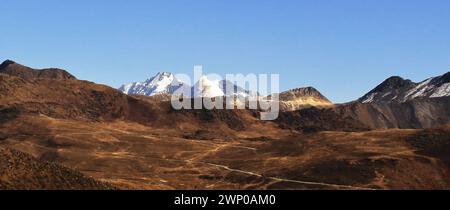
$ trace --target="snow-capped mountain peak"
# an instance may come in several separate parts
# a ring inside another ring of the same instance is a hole
[[[210,80],[206,75],[202,75],[199,79],[199,81],[195,84],[193,88],[193,92],[195,97],[210,97],[225,96],[229,97],[234,96],[247,98],[245,97],[255,97],[258,95],[258,91],[253,91],[247,90],[241,87],[230,81],[226,80]]]
[[[225,96],[224,92],[220,87],[220,81],[218,80],[210,80],[206,75],[202,75],[199,79],[199,81],[195,84],[193,88],[195,98],[196,97],[211,97],[209,98],[220,96]]]
[[[143,82],[136,82],[123,85],[118,89],[126,94],[134,94],[151,96],[159,94],[174,94],[175,91],[179,92],[188,97],[204,97],[233,96],[239,96],[243,97],[256,96],[257,92],[248,91],[227,80],[215,80],[209,79],[206,75],[202,75],[196,83],[192,87],[179,81],[171,72],[160,72],[153,77]],[[229,88],[234,91],[230,91],[226,88]],[[181,88],[182,91],[176,91]]]
[[[176,90],[184,85],[182,82],[175,78],[173,74],[169,72],[159,72],[153,77],[143,82],[136,82],[124,85],[119,88],[120,91],[127,94],[135,94],[151,96],[159,94],[172,94]]]

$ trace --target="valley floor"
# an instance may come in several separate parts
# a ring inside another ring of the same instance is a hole
[[[450,126],[424,130],[400,130],[396,129],[361,132],[322,132],[303,134],[282,130],[256,128],[251,131],[239,132],[231,139],[226,136],[215,136],[208,139],[196,139],[196,135],[177,129],[150,128],[136,123],[120,121],[107,122],[91,122],[57,119],[41,116],[24,115],[5,123],[0,128],[0,147],[10,148],[30,154],[40,160],[58,163],[101,181],[107,182],[122,189],[450,189]]]

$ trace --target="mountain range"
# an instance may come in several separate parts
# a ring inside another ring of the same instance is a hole
[[[13,61],[7,60],[0,65],[0,74],[2,78],[1,107],[7,107],[10,103],[15,104],[14,109],[30,112],[37,112],[65,118],[73,116],[92,119],[99,117],[107,119],[123,118],[149,122],[153,122],[156,114],[163,118],[163,113],[157,113],[156,108],[140,101],[139,95],[155,97],[162,94],[169,95],[179,88],[183,88],[187,94],[197,93],[196,97],[226,96],[231,94],[226,93],[227,85],[233,85],[235,91],[231,95],[239,94],[247,97],[252,93],[227,81],[211,81],[205,76],[201,77],[203,86],[198,82],[192,87],[184,84],[175,78],[173,74],[166,72],[162,72],[142,83],[133,83],[123,86],[117,91],[111,88],[79,80],[65,70],[53,68],[38,70],[21,65]],[[445,124],[450,122],[449,72],[442,75],[427,79],[422,82],[417,83],[397,77],[389,78],[359,99],[345,104],[333,104],[314,87],[299,88],[279,93],[280,108],[285,114],[294,115],[295,110],[304,112],[310,109],[317,109],[322,112],[329,113],[328,109],[342,118],[348,118],[372,129],[383,128],[426,128]],[[154,110],[155,113],[140,113],[140,110]],[[129,96],[121,95],[120,92],[126,92]],[[284,119],[291,119],[286,115]],[[3,75],[9,75],[14,77],[7,77]],[[70,94],[64,93],[66,89]],[[33,83],[27,82],[34,79]],[[58,91],[53,91],[58,87]]]
[[[118,89],[126,94],[133,94],[140,95],[153,96],[159,94],[172,94],[178,89],[184,87],[184,84],[176,78],[175,78],[173,74],[168,72],[159,72],[158,74],[151,78],[143,82],[136,82],[128,84],[123,85]]]
[[[450,97],[448,93],[448,73],[417,83],[396,77],[390,78],[359,99],[343,104],[334,104],[313,87],[299,88],[280,93],[280,111],[278,119],[271,121],[258,121],[259,110],[206,110],[174,110],[168,99],[175,87],[184,86],[166,71],[144,82],[125,86],[121,90],[79,79],[64,70],[55,68],[34,69],[9,60],[0,64],[0,163],[0,188],[5,189],[247,189],[450,189]],[[223,86],[234,85],[205,78],[205,86],[187,86],[189,93],[197,87],[201,97],[225,95]],[[239,88],[240,93],[248,93],[245,89]]]
[[[450,122],[450,105],[449,101],[450,95],[450,72],[442,75],[430,78],[418,83],[396,76],[390,77],[372,90],[357,100],[342,104],[334,104],[313,87],[298,88],[282,92],[279,95],[280,110],[284,111],[295,111],[313,107],[321,109],[330,109],[334,112],[345,117],[349,117],[371,128],[426,128]],[[198,81],[192,88],[183,84],[174,77],[172,73],[164,73],[160,73],[143,83],[134,83],[122,86],[119,90],[128,94],[138,94],[150,96],[163,93],[169,95],[179,88],[183,88],[187,95],[194,95],[194,97],[204,97],[227,96],[236,95],[249,96],[251,92],[228,81],[211,81],[205,76],[200,77],[204,85],[200,86]],[[234,85],[234,93],[230,94],[225,93],[226,85]],[[194,94],[196,92],[201,94]]]
[[[188,97],[205,97],[228,96],[241,96],[245,97],[252,96],[256,96],[257,94],[242,88],[226,80],[210,80],[203,74],[196,83],[192,86],[185,84],[179,80],[171,72],[160,72],[144,82],[135,82],[123,85],[118,89],[126,94],[152,96],[162,94],[173,94],[177,91],[177,93],[182,94]],[[231,92],[227,89],[230,87]]]

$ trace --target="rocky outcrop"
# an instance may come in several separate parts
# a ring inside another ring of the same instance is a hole
[[[330,101],[324,96],[316,89],[312,87],[307,87],[305,88],[299,88],[286,91],[279,94],[280,108],[283,111],[292,111],[312,107],[329,108],[333,106],[332,102]]]

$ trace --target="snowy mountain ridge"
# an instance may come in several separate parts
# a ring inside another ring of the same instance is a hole
[[[157,75],[143,82],[135,82],[123,85],[118,90],[126,94],[133,94],[151,96],[162,94],[168,94],[181,93],[186,96],[203,97],[232,96],[240,96],[244,97],[255,96],[258,94],[244,89],[227,80],[210,80],[206,75],[202,75],[196,83],[192,87],[180,81],[170,72],[159,72]],[[228,91],[229,86],[232,91]]]
[[[151,96],[159,94],[172,94],[176,90],[184,86],[182,82],[175,78],[173,74],[169,72],[159,72],[153,77],[143,82],[136,82],[123,85],[118,89],[125,94],[135,94],[142,95]]]
[[[432,98],[445,97],[450,96],[450,71],[440,76],[430,78],[423,81],[419,83],[415,83],[410,80],[406,80],[402,78],[397,76],[388,78],[382,83],[365,95],[358,100],[363,103],[390,102],[392,101],[397,102],[404,102],[409,101],[416,98]]]

